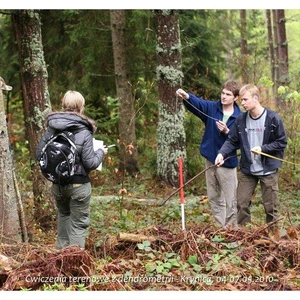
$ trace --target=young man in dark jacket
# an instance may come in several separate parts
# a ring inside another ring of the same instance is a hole
[[[279,160],[262,155],[265,153],[282,160],[287,143],[287,139],[283,123],[278,115],[273,111],[263,107],[260,103],[260,95],[259,90],[255,85],[248,84],[241,88],[240,93],[241,103],[246,112],[237,118],[235,125],[230,132],[229,137],[220,150],[215,160],[215,164],[222,165],[224,158],[228,156],[231,152],[240,148],[241,150],[240,168],[241,172],[238,184],[237,193],[237,221],[239,226],[244,225],[251,221],[250,207],[252,196],[259,182],[260,182],[262,193],[262,202],[265,210],[267,223],[277,220],[279,216],[278,207],[279,202],[278,195],[278,169],[283,163]]]
[[[57,132],[64,131],[71,131],[75,136],[75,143],[80,156],[80,164],[78,164],[75,174],[70,183],[62,186],[55,183],[52,186],[52,193],[55,199],[58,210],[58,220],[57,229],[58,231],[56,248],[59,249],[74,245],[76,245],[83,249],[85,248],[85,240],[87,231],[90,221],[90,201],[92,189],[89,176],[89,172],[97,168],[103,160],[108,148],[103,146],[94,152],[93,141],[93,135],[96,129],[94,121],[88,118],[84,114],[85,98],[78,91],[67,91],[62,100],[63,112],[54,112],[49,114],[47,118],[47,129],[37,147],[35,155],[38,161],[41,157],[42,150],[51,136]]]
[[[236,119],[241,113],[239,106],[235,103],[239,95],[239,84],[234,81],[227,81],[222,85],[221,98],[219,101],[211,101],[202,99],[197,97],[191,93],[186,93],[183,89],[178,89],[176,93],[181,97],[186,108],[202,120],[205,126],[205,130],[200,147],[200,153],[206,160],[206,167],[213,166],[215,158],[226,139]],[[225,162],[222,168],[211,168],[207,170],[206,175],[207,194],[213,215],[217,224],[223,227],[229,225],[236,226],[236,198],[237,176],[236,168],[238,164],[238,161],[235,150],[230,153],[232,157]]]

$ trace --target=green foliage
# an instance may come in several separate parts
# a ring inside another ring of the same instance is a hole
[[[291,90],[288,86],[279,86],[278,89],[278,94],[284,98],[284,113],[280,113],[285,126],[286,134],[287,132],[288,142],[287,147],[285,151],[285,155],[284,159],[290,162],[289,164],[283,164],[283,173],[287,175],[282,177],[290,180],[290,184],[297,186],[300,179],[299,176],[298,167],[296,167],[300,165],[299,156],[300,158],[300,133],[294,128],[299,128],[300,124],[300,114],[298,113],[300,108],[300,92]]]
[[[126,35],[128,40],[127,49],[128,58],[129,62],[128,66],[130,71],[130,78],[132,79],[131,83],[134,87],[141,79],[148,83],[153,82],[155,74],[154,72],[156,64],[155,54],[156,38],[156,34],[154,29],[153,18],[153,12],[150,10],[127,10],[126,13],[127,22],[126,23],[127,28]],[[133,38],[137,42],[131,42]]]
[[[84,283],[80,283],[76,285],[72,285],[68,287],[64,286],[66,285],[62,283],[58,283],[56,282],[52,284],[43,284],[42,289],[40,290],[45,291],[88,291]]]
[[[149,176],[154,178],[156,175],[156,165],[157,153],[156,155],[157,141],[156,133],[158,118],[158,108],[157,89],[154,81],[147,82],[144,77],[139,77],[137,82],[132,86],[133,94],[135,99],[136,123],[136,127],[137,147],[139,155],[140,166],[143,174],[146,170],[146,172]]]
[[[95,107],[105,110],[105,106],[102,106],[101,95],[106,95],[115,90],[115,86],[113,72],[113,57],[108,44],[111,40],[109,10],[42,10],[43,30],[43,39],[45,59],[48,64],[49,80],[49,87],[52,96],[51,101],[56,104],[64,92],[69,89],[74,89],[83,93],[86,98],[90,100]]]
[[[137,244],[138,249],[143,250],[147,252],[152,250],[151,246],[150,248],[151,243],[148,241],[144,241],[143,243]]]
[[[152,276],[163,275],[168,276],[172,268],[177,268],[181,266],[181,262],[179,256],[175,253],[169,253],[171,252],[164,253],[155,250],[150,247],[150,241],[144,241],[143,243],[137,244],[138,248],[142,252],[137,254],[137,255],[143,259],[149,259],[151,260],[145,263],[145,268],[147,276]]]
[[[261,85],[267,88],[272,87],[274,84],[271,79],[267,76],[264,76],[260,78],[258,82],[258,85]]]
[[[18,52],[17,45],[15,42],[15,36],[14,29],[13,25],[11,21],[10,11],[3,11],[7,14],[0,14],[0,33],[1,45],[0,68],[1,72],[0,76],[4,78],[7,84],[13,87],[11,94],[20,96],[21,85],[20,80],[20,76],[19,74],[20,70]]]
[[[197,94],[207,99],[216,99],[220,96],[219,87],[221,83],[219,76],[219,70],[223,60],[222,55],[219,53],[224,49],[222,43],[218,42],[222,39],[222,34],[220,31],[220,19],[215,15],[219,15],[218,11],[214,12],[207,10],[180,10],[180,23],[182,50],[182,58],[183,56],[182,66],[184,77],[183,86]]]
[[[300,51],[298,39],[298,34],[300,30],[300,11],[295,9],[285,10],[285,16],[287,21],[286,26],[288,45],[289,68],[289,72],[291,77],[291,82],[290,87],[295,90],[300,90],[300,84],[299,80],[300,72],[300,66],[299,53]]]
[[[240,77],[243,71],[247,76],[247,83],[251,83],[258,84],[259,79],[265,76],[270,78],[270,65],[266,63],[266,58],[269,57],[269,50],[267,40],[267,27],[266,23],[265,10],[246,10],[246,31],[245,36],[247,43],[247,51],[248,55],[245,57],[241,56],[240,47],[241,30],[240,25],[240,13],[239,9],[234,11],[229,11],[227,15],[228,17],[228,21],[225,17],[225,24],[227,24],[226,30],[228,30],[229,38],[226,38],[227,46],[225,56],[229,49],[231,53],[228,58],[227,63],[228,68],[233,71],[236,79]]]
[[[197,263],[197,256],[193,255],[188,257],[188,262],[192,265],[198,264]]]
[[[106,113],[100,110],[92,104],[87,104],[85,108],[85,113],[91,118],[96,121],[96,125],[98,129],[95,134],[95,138],[101,140],[105,141],[105,145],[113,144],[117,144],[116,136],[118,131],[119,111],[119,104],[118,99],[109,96],[103,99],[103,101],[107,109]]]

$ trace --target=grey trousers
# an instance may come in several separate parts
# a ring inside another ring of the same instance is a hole
[[[76,245],[83,249],[85,248],[85,240],[90,220],[90,209],[91,187],[91,183],[86,183],[84,184],[71,184],[59,187],[56,183],[52,185],[52,193],[55,199],[58,210],[57,235],[57,243],[56,248],[61,249],[69,246]]]
[[[208,198],[213,215],[217,224],[223,227],[229,225],[236,226],[237,224],[236,218],[237,210],[236,194],[237,184],[237,172],[236,168],[214,167],[206,170],[206,178],[207,192]],[[206,160],[206,167],[209,167],[213,165],[210,161]]]
[[[277,172],[269,175],[260,176],[248,175],[241,173],[239,177],[239,181],[237,191],[237,204],[238,210],[237,217],[238,225],[244,225],[249,222],[251,222],[251,216],[250,209],[252,197],[255,190],[259,182],[260,182],[262,197],[262,204],[263,204],[266,216],[266,222],[268,223],[276,220],[279,216],[278,207],[279,203],[278,192],[278,170]]]

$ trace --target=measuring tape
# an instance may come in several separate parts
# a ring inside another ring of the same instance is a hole
[[[300,166],[300,164],[299,163],[295,163],[282,159],[279,158],[266,153],[257,151],[256,150],[252,150],[250,151],[256,155],[263,155],[277,160],[291,164],[298,165]]]

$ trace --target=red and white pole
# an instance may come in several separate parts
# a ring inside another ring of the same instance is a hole
[[[185,217],[184,206],[185,202],[184,197],[184,192],[183,185],[184,187],[183,172],[183,161],[182,157],[179,157],[179,161],[178,159],[179,165],[179,177],[180,191],[180,199],[181,207],[182,225],[182,230],[185,230]]]

